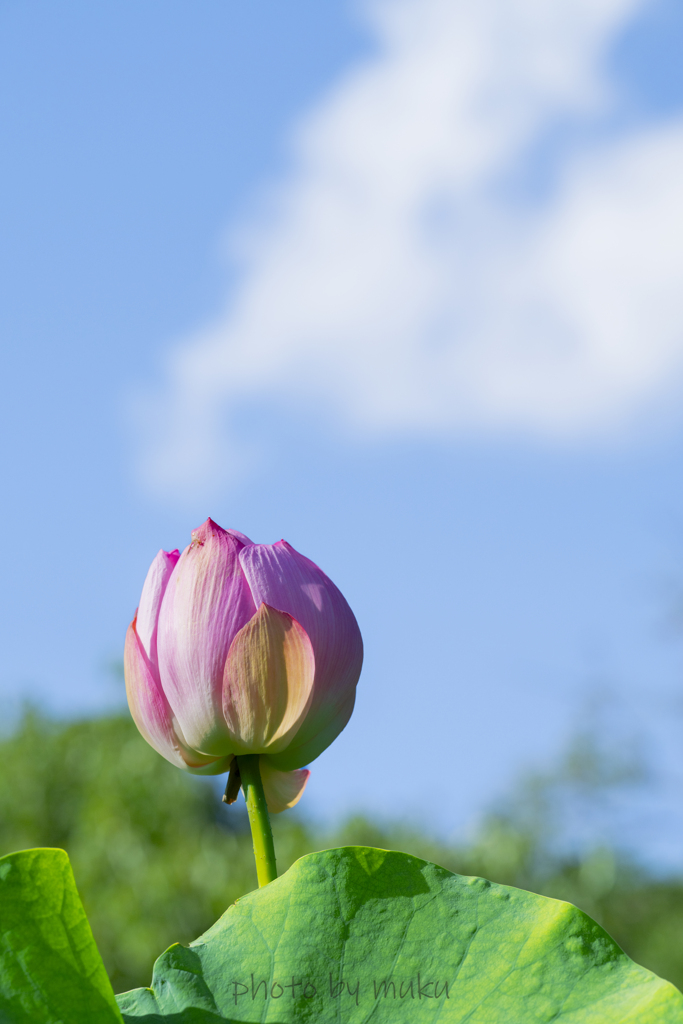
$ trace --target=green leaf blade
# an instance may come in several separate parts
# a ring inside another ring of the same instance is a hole
[[[462,877],[408,855],[362,847],[349,847],[305,856],[277,881],[244,897],[188,949],[173,946],[156,962],[152,987],[159,1021],[221,1020],[333,1024],[414,1024],[623,1024],[683,1024],[683,996],[673,986],[633,963],[595,922],[569,904],[477,878]],[[149,990],[137,990],[119,998],[125,1021],[151,1020]]]
[[[0,1020],[20,1024],[120,1024],[122,1018],[78,894],[67,855],[60,849],[37,849],[17,852],[0,858]]]

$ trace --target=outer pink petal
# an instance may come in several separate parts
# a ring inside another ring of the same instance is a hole
[[[294,738],[288,752],[299,765],[308,763],[312,758],[301,760],[295,751],[315,751],[315,757],[335,738],[347,722],[362,664],[363,650],[361,634],[352,611],[340,591],[315,563],[299,553],[283,540],[273,545],[253,545],[242,549],[239,558],[256,604],[263,602],[289,614],[301,624],[311,640],[316,668],[312,702],[306,719]],[[324,733],[326,743],[320,748],[313,742],[316,736]]]
[[[185,745],[174,727],[173,713],[163,692],[154,666],[147,657],[137,632],[135,618],[127,630],[124,654],[124,666],[127,696],[131,714],[143,738],[159,753],[173,764],[185,770],[213,773],[227,769],[216,765],[216,759],[208,758],[193,751]]]
[[[249,539],[246,535],[234,529],[228,529],[226,532],[228,533],[239,541],[245,546],[251,546],[254,542]]]
[[[284,772],[275,769],[269,762],[269,757],[262,755],[259,760],[259,766],[268,810],[273,814],[279,813],[296,805],[302,796],[311,772],[305,769],[296,771]]]
[[[321,731],[299,746],[299,735],[294,737],[294,742],[286,749],[279,753],[268,753],[268,759],[275,768],[285,772],[289,772],[313,761],[328,747],[344,728],[349,720],[354,707],[356,694],[354,689],[350,694],[346,704],[339,710],[337,714]]]
[[[193,749],[212,756],[223,756],[233,753],[229,733],[222,711],[222,692],[223,672],[230,644],[237,633],[255,613],[256,608],[237,556],[243,543],[208,519],[192,536],[192,542],[180,557],[168,583],[161,605],[158,634],[158,659],[161,684],[188,743]]]
[[[151,565],[144,583],[137,615],[137,635],[147,655],[155,665],[157,661],[157,631],[159,612],[162,599],[172,572],[180,556],[178,549],[171,552],[160,550]]]

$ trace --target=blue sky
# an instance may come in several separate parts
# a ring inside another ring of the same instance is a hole
[[[0,121],[4,140],[0,216],[4,557],[0,691],[8,714],[29,694],[62,713],[95,711],[120,699],[107,665],[118,658],[148,564],[159,547],[182,547],[207,514],[264,542],[284,537],[323,566],[350,599],[366,639],[367,659],[353,722],[314,766],[307,807],[320,816],[362,807],[384,814],[414,815],[446,833],[463,829],[529,765],[551,763],[597,693],[609,693],[623,727],[641,735],[658,772],[661,815],[644,840],[644,853],[674,862],[683,832],[678,786],[682,772],[681,644],[665,626],[683,579],[681,255],[683,216],[683,14],[676,3],[560,2],[543,21],[531,0],[473,5],[411,0],[370,4],[121,2],[48,4],[24,0],[0,5]]]

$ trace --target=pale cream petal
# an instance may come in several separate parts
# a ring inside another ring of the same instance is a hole
[[[286,772],[281,772],[270,765],[267,756],[260,756],[259,765],[268,810],[273,814],[279,813],[296,805],[303,794],[310,774],[310,770],[302,769]]]
[[[262,604],[254,616],[237,634],[232,642],[225,667],[223,687],[223,712],[231,740],[231,747],[237,754],[275,752],[285,749],[304,721],[311,701],[315,671],[315,661],[309,637],[301,625],[289,615]]]

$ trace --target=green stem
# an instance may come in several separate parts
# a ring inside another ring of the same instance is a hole
[[[246,801],[252,836],[258,883],[261,888],[277,878],[277,873],[272,833],[259,767],[259,755],[243,755],[237,757],[242,786]]]

